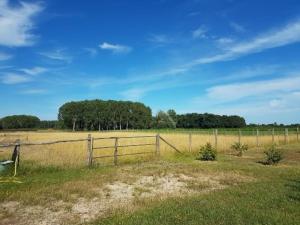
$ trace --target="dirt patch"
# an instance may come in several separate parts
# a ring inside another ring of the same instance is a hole
[[[180,196],[198,193],[203,193],[222,188],[248,179],[235,174],[206,175],[164,174],[158,175],[140,176],[128,183],[117,181],[105,184],[101,187],[94,189],[95,197],[91,199],[80,197],[73,202],[53,201],[49,207],[38,206],[24,206],[18,202],[6,202],[0,204],[0,211],[5,219],[0,222],[1,225],[11,224],[22,225],[28,224],[35,225],[46,225],[75,224],[88,222],[105,215],[114,210],[126,207],[130,207],[136,200],[153,198],[158,199],[162,199],[174,196]]]

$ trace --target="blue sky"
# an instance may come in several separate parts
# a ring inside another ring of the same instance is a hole
[[[300,123],[300,2],[296,0],[275,1],[211,0],[145,0],[119,1],[115,0],[87,1],[52,0],[48,1],[25,1],[0,0],[0,117],[11,114],[34,114],[43,119],[56,119],[59,106],[68,101],[100,98],[104,100],[108,99],[141,101],[152,108],[154,114],[159,110],[175,109],[179,113],[197,112],[202,113],[207,112],[219,114],[237,114],[245,117],[248,123]]]

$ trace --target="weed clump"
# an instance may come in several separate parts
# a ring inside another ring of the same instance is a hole
[[[210,143],[205,144],[207,145],[201,147],[199,152],[199,156],[196,158],[197,160],[208,161],[212,161],[216,160],[217,153],[216,149],[214,149]]]
[[[240,142],[235,142],[232,146],[231,144],[231,149],[237,152],[237,156],[241,157],[242,156],[244,152],[248,150],[248,145],[239,143]]]
[[[275,145],[273,145],[270,147],[265,151],[264,152],[266,156],[266,159],[265,164],[269,165],[273,165],[279,163],[283,158],[282,153],[281,151],[277,149]]]

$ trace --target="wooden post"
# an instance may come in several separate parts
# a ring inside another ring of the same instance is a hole
[[[92,166],[93,158],[93,142],[92,144],[93,140],[91,134],[88,134],[87,143],[88,159],[88,166],[92,167],[90,166]]]
[[[288,128],[285,128],[285,144],[288,144]]]
[[[14,165],[14,176],[13,174],[14,178],[17,174],[17,168],[19,167],[20,157],[20,139],[17,139],[16,141],[15,150],[16,148],[16,153]]]
[[[118,155],[118,137],[115,138],[115,143],[114,158],[114,165],[117,165],[118,163],[118,157],[117,159]]]
[[[299,127],[297,127],[297,143],[299,140]]]
[[[159,156],[160,154],[160,136],[158,133],[156,136],[156,155]]]
[[[259,147],[259,129],[256,129],[256,146]]]
[[[275,134],[274,128],[272,128],[272,144],[276,143],[275,142],[274,136]]]
[[[241,130],[239,129],[238,142],[240,145],[241,143]]]
[[[192,152],[192,135],[193,134],[189,133],[189,152]]]
[[[218,129],[216,129],[214,130],[215,144],[215,149],[217,149],[218,143]]]

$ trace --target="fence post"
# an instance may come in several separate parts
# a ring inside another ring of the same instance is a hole
[[[189,152],[192,152],[192,135],[193,134],[189,133]]]
[[[275,141],[274,137],[275,133],[274,128],[272,128],[272,143],[273,145]]]
[[[217,150],[218,142],[218,129],[215,129],[214,131],[215,143],[215,147]]]
[[[90,166],[92,166],[93,158],[93,142],[92,144],[93,140],[91,134],[88,134],[87,143],[88,159],[88,166],[92,167]]]
[[[285,144],[288,144],[288,128],[285,128]]]
[[[241,144],[241,130],[239,128],[239,130],[238,133],[239,131],[238,138],[238,143]]]
[[[259,129],[256,129],[256,147],[259,147]]]
[[[159,156],[160,154],[160,136],[158,133],[156,136],[156,155]]]
[[[14,165],[14,174],[13,176],[15,177],[17,173],[17,168],[19,167],[20,157],[20,139],[18,139],[17,138],[15,147],[16,149],[16,153]]]
[[[118,155],[118,137],[115,138],[115,143],[114,158],[114,165],[117,165],[118,163],[118,157],[117,159]]]
[[[299,127],[297,127],[297,143],[299,140]]]

